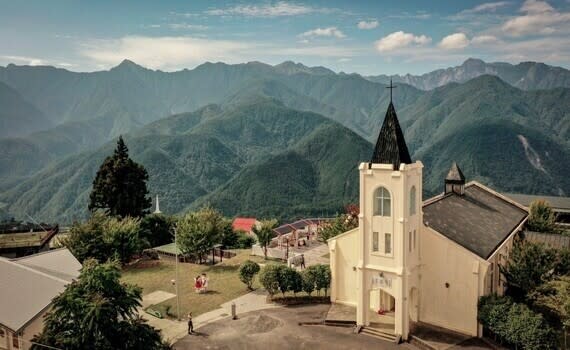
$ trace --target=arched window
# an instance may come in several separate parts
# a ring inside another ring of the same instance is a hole
[[[410,191],[409,208],[409,210],[410,216],[416,214],[416,189],[413,185]]]
[[[374,215],[381,216],[391,216],[391,199],[389,191],[383,187],[379,187],[374,193]]]

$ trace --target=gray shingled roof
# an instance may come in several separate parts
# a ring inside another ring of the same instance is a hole
[[[65,249],[42,253],[21,259],[10,260],[0,257],[0,274],[1,278],[0,289],[0,324],[16,332],[20,331],[27,324],[36,317],[51,304],[52,299],[63,291],[72,278],[76,278],[80,273],[76,269],[78,261]]]
[[[385,117],[383,124],[380,131],[374,151],[372,156],[371,163],[388,164],[392,164],[395,170],[398,169],[401,163],[408,164],[412,163],[405,141],[404,136],[398,121],[395,109],[392,102],[390,102]]]
[[[484,259],[488,258],[508,236],[528,215],[526,211],[495,194],[483,186],[476,183],[471,183],[466,186],[464,196],[453,193],[449,193],[434,200],[428,200],[423,208],[425,225],[433,229]]]

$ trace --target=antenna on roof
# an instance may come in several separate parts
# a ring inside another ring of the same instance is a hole
[[[27,217],[40,227],[44,232],[48,233],[48,231],[39,223],[32,217],[26,213],[24,213]],[[33,232],[33,229],[32,230]]]

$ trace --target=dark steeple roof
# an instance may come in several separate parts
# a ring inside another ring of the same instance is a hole
[[[385,117],[372,157],[371,163],[392,164],[395,170],[399,169],[401,163],[408,164],[412,163],[405,141],[404,136],[399,124],[394,106],[392,102],[390,102]]]
[[[465,183],[465,177],[455,161],[453,163],[449,171],[445,180],[446,183]]]

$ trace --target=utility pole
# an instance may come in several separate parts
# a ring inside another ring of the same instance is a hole
[[[175,255],[175,286],[177,302],[177,318],[179,322],[181,320],[180,313],[180,308],[179,289],[179,280],[178,265],[178,261],[179,259],[178,254],[179,250],[177,244],[177,230],[178,229],[174,228],[174,233]]]

